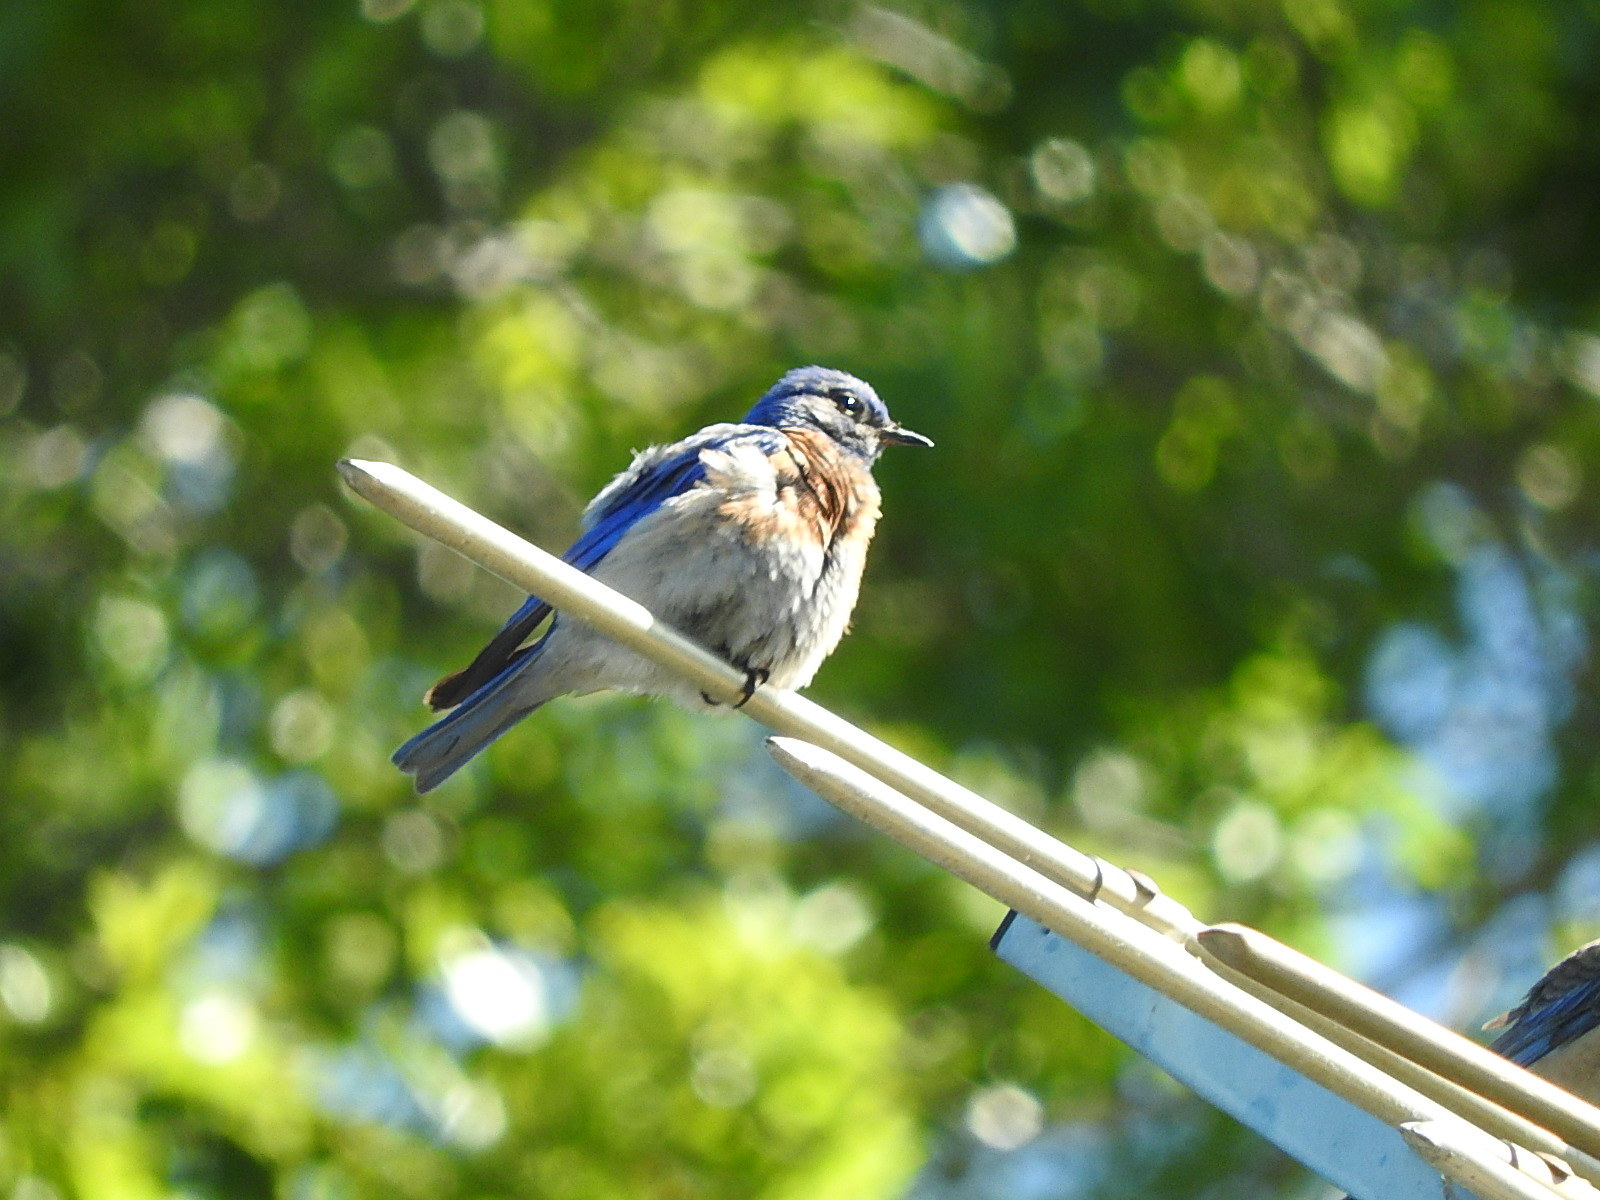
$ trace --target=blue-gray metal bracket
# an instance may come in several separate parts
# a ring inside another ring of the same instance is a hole
[[[1400,1132],[1165,996],[1026,917],[1012,911],[998,929],[991,944],[998,955],[1227,1114],[1246,1125],[1327,1180],[1363,1200],[1473,1200],[1469,1193],[1445,1180],[1407,1147]]]

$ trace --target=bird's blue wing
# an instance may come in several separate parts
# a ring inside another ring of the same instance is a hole
[[[599,494],[584,514],[584,532],[563,557],[584,571],[592,570],[636,523],[671,498],[687,492],[706,477],[706,467],[700,455],[707,450],[752,447],[766,454],[775,453],[787,444],[785,436],[779,429],[762,426],[724,424],[711,426],[682,441],[640,453],[634,464]]]
[[[706,446],[696,443],[686,444],[676,453],[653,464],[630,479],[625,476],[614,490],[608,488],[586,514],[586,529],[563,557],[568,562],[582,570],[589,571],[608,553],[636,522],[653,511],[669,498],[686,492],[705,477],[705,467],[699,455]]]
[[[591,571],[638,521],[672,497],[687,492],[705,477],[706,469],[700,455],[704,449],[750,443],[770,454],[783,444],[783,434],[772,428],[722,425],[710,427],[681,442],[642,453],[633,465],[603,490],[585,513],[585,531],[561,557],[569,564],[583,571]],[[425,695],[426,702],[436,710],[456,706],[512,668],[519,666],[537,647],[521,648],[524,641],[551,612],[550,605],[531,595],[466,669],[443,678]]]
[[[1578,983],[1542,1005],[1514,1017],[1509,1027],[1491,1045],[1491,1049],[1514,1062],[1526,1067],[1553,1051],[1585,1034],[1600,1024],[1600,976]]]

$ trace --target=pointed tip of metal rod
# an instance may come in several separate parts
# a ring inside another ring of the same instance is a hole
[[[791,737],[773,736],[766,739],[767,749],[779,766],[800,782],[830,799],[841,791],[858,792],[864,786],[872,786],[871,778],[835,754],[810,742]]]
[[[1441,1121],[1404,1121],[1397,1127],[1405,1140],[1414,1147],[1425,1147],[1431,1149],[1444,1149],[1450,1145],[1450,1140]]]
[[[778,765],[801,782],[809,784],[817,771],[826,771],[826,764],[822,756],[827,754],[811,743],[791,737],[771,736],[766,739],[766,748]]]
[[[1251,960],[1251,936],[1255,931],[1235,923],[1223,923],[1199,930],[1195,936],[1204,950],[1228,965],[1238,967]]]
[[[341,458],[336,464],[336,469],[345,483],[353,488],[357,486],[358,481],[370,475],[369,463],[363,460],[348,458]]]
[[[391,491],[404,482],[407,474],[402,468],[383,461],[342,458],[336,463],[336,469],[349,488],[371,500],[374,493]]]

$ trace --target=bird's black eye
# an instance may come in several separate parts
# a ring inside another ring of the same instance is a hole
[[[826,394],[843,413],[853,418],[858,418],[864,409],[860,397],[848,389],[837,388],[829,390]]]

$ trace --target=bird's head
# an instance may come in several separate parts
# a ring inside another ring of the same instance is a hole
[[[817,366],[809,366],[789,371],[766,393],[745,418],[746,423],[819,430],[830,437],[844,449],[871,464],[886,445],[897,444],[932,447],[933,442],[925,436],[902,427],[893,420],[883,402],[869,384],[845,372]]]

